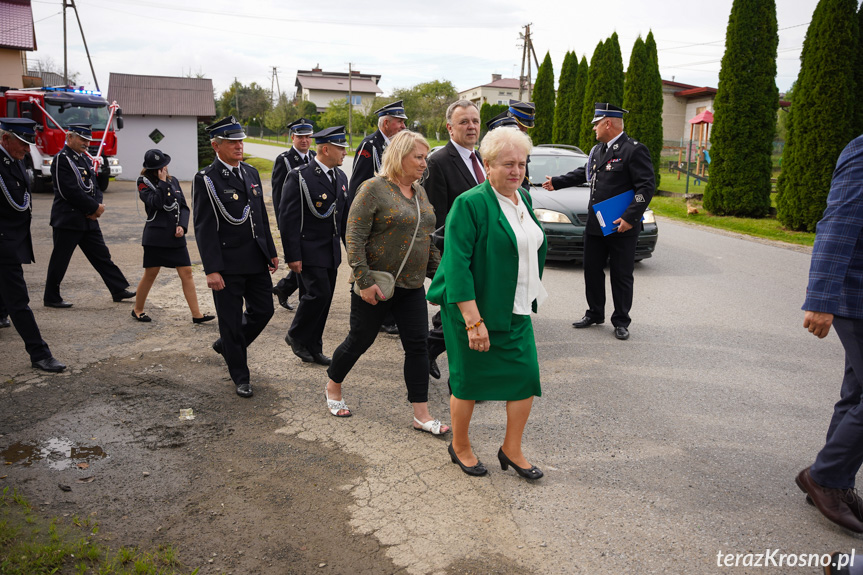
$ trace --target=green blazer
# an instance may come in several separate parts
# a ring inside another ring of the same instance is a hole
[[[510,329],[518,272],[518,254],[515,234],[502,211],[490,183],[486,181],[456,197],[446,219],[443,258],[428,291],[427,298],[432,303],[455,306],[458,302],[475,300],[486,327],[491,331],[506,331]],[[541,278],[547,251],[547,241],[544,237],[539,253],[539,273]],[[529,194],[519,189],[521,199],[530,207],[532,203]],[[531,209],[529,213],[542,231],[541,225]],[[536,312],[536,301],[532,308]]]

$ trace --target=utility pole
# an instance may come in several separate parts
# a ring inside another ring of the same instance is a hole
[[[68,86],[68,56],[67,33],[66,12],[67,8],[72,8],[75,12],[75,14],[90,67],[96,89],[100,90],[89,51],[78,11],[74,0],[63,0],[63,20],[64,42],[64,84]]]
[[[352,149],[352,111],[353,107],[352,100],[352,63],[348,63],[349,70],[348,87],[349,85],[348,104],[348,132],[349,148]]]
[[[237,114],[238,118],[240,116],[240,112],[238,100],[239,86],[237,81],[237,77],[235,75],[234,89],[235,87],[235,107],[237,110]]]
[[[521,73],[519,79],[519,100],[524,101],[523,93],[527,90],[529,100],[531,96],[532,75],[531,64],[531,55],[538,70],[539,66],[538,60],[533,45],[530,28],[532,24],[524,25],[524,33],[520,33],[519,36],[523,41],[523,51],[521,67]],[[525,63],[527,66],[527,76],[525,77],[524,73]]]

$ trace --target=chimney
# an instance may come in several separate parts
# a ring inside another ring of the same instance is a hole
[[[502,79],[502,75],[500,74],[492,74],[492,82],[498,81]]]

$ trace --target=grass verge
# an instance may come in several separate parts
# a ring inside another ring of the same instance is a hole
[[[257,169],[262,180],[267,180],[271,178],[274,163],[274,161],[252,156],[247,156],[243,160]]]
[[[0,495],[0,573],[7,575],[28,575],[64,573],[111,575],[165,575],[196,574],[198,570],[191,571],[179,562],[173,547],[161,547],[151,553],[125,546],[114,552],[94,541],[99,529],[93,518],[70,517],[68,526],[58,518],[44,518],[34,511],[28,501],[14,489],[6,486]]]

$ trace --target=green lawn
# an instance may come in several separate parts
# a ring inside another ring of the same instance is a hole
[[[270,179],[273,168],[274,161],[252,156],[248,156],[243,160],[257,169],[261,177],[262,181],[266,179]]]
[[[650,206],[657,215],[673,219],[758,237],[801,245],[810,246],[814,244],[815,233],[791,231],[785,228],[773,217],[759,219],[724,216],[715,216],[705,211],[700,201],[691,202],[698,210],[698,214],[687,215],[687,205],[684,199],[677,197],[669,197],[655,196],[651,201]],[[679,181],[676,174],[663,169],[659,189],[666,191],[682,193],[686,190],[686,178],[683,174]],[[694,179],[689,180],[689,194],[703,194],[706,184],[694,185]],[[771,195],[771,203],[775,208],[775,194]]]

